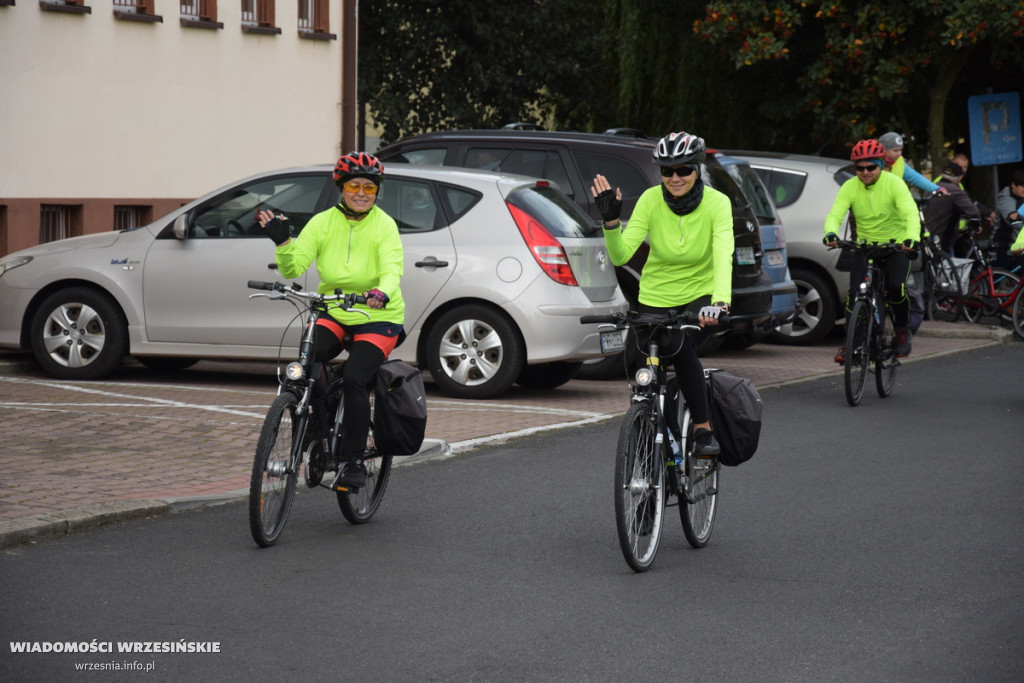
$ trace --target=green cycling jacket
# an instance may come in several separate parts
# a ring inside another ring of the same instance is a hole
[[[622,265],[629,261],[641,243],[647,238],[650,246],[649,256],[643,268],[639,285],[639,302],[649,306],[666,308],[685,305],[702,296],[710,295],[713,302],[731,303],[732,260],[734,248],[733,222],[731,205],[727,195],[705,185],[701,202],[692,213],[681,216],[671,212],[662,195],[662,185],[650,187],[641,195],[625,227],[605,228],[604,237],[610,258],[615,265]]]
[[[919,212],[907,185],[902,179],[890,173],[882,172],[876,182],[870,186],[866,186],[857,178],[851,178],[842,185],[831,209],[825,220],[824,233],[839,233],[844,217],[851,208],[856,221],[857,240],[884,243],[893,239],[899,242],[910,239],[918,243],[922,237]]]
[[[362,293],[375,288],[385,293],[390,299],[384,308],[374,310],[362,304],[354,307],[369,314],[369,319],[360,313],[331,309],[331,315],[341,324],[356,325],[374,322],[404,323],[404,302],[399,284],[404,270],[404,253],[396,222],[385,212],[375,205],[361,221],[351,220],[335,207],[314,215],[296,238],[276,249],[276,262],[282,277],[293,279],[303,274],[315,260],[320,282],[317,289],[319,293],[332,294],[337,287],[345,293]]]

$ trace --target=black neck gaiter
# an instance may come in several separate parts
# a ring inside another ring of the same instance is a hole
[[[666,187],[662,184],[662,189],[663,197],[671,211],[677,215],[686,215],[694,211],[700,203],[703,197],[704,185],[702,180],[698,179],[694,184],[691,190],[681,197],[673,197]]]

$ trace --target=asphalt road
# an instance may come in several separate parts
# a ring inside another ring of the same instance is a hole
[[[629,570],[618,551],[613,520],[612,461],[618,426],[614,421],[549,432],[396,471],[382,508],[371,523],[357,527],[346,524],[329,492],[303,492],[277,547],[259,550],[248,536],[245,505],[237,503],[134,522],[6,550],[0,556],[1,681],[155,680],[176,681],[352,680],[357,681],[689,680],[720,681],[1019,681],[1024,679],[1024,546],[1024,469],[1021,465],[1024,361],[1017,345],[998,345],[905,365],[893,398],[879,399],[870,386],[860,407],[847,407],[837,376],[764,390],[766,420],[759,452],[750,463],[724,472],[717,528],[706,549],[690,549],[677,522],[668,525],[654,569],[640,576]],[[12,652],[11,642],[38,646],[71,643],[111,644],[112,653]],[[205,645],[219,652],[118,653],[119,643]],[[136,665],[153,670],[77,672],[76,664]]]

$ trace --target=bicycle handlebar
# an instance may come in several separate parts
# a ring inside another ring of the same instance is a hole
[[[632,325],[638,325],[695,326],[699,326],[699,317],[696,313],[670,311],[666,313],[643,313],[635,311],[629,311],[625,313],[617,313],[602,315],[585,315],[580,317],[580,324],[586,324],[603,323],[614,324],[618,327],[624,327]],[[728,326],[730,322],[730,315],[721,315],[718,319],[719,326]]]
[[[341,307],[346,310],[350,309],[353,304],[367,304],[367,296],[353,293],[345,294],[339,289],[335,289],[334,294],[320,294],[316,292],[304,292],[299,284],[288,285],[278,282],[269,282],[253,280],[249,280],[247,284],[248,288],[252,289],[269,291],[278,293],[282,296],[292,296],[325,303],[338,301],[343,302]],[[365,315],[369,315],[364,312],[359,311]]]

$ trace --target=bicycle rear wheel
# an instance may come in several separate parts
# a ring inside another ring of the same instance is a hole
[[[867,302],[859,299],[854,304],[847,326],[847,331],[845,348],[846,358],[844,366],[844,379],[846,399],[851,406],[857,406],[862,398],[870,357],[871,313]]]
[[[894,388],[896,371],[898,364],[895,349],[895,330],[893,314],[890,309],[884,308],[885,313],[875,331],[875,379],[878,395],[883,398],[890,396]]]
[[[959,270],[948,255],[935,249],[930,254],[926,262],[925,273],[925,295],[927,299],[927,308],[930,319],[951,322],[956,321],[964,312],[964,297]]]
[[[694,458],[693,453],[692,417],[688,408],[684,408],[680,423],[682,433],[687,434],[684,453],[683,471],[679,473],[683,489],[679,504],[679,512],[685,537],[692,547],[697,548],[705,546],[709,540],[713,529],[717,512],[718,484],[720,465],[716,460],[708,458]]]
[[[1024,290],[1018,289],[1014,303],[1012,307],[1012,322],[1015,334],[1024,339]]]
[[[375,397],[371,390],[370,395],[371,419],[363,463],[367,471],[366,486],[356,490],[347,492],[340,491],[336,493],[339,507],[344,517],[352,524],[367,523],[379,508],[389,480],[393,456],[380,453],[376,447],[373,424]]]
[[[298,398],[290,392],[285,392],[276,397],[269,410],[263,424],[258,442],[250,481],[249,504],[249,518],[251,535],[256,543],[262,547],[269,547],[276,542],[287,521],[295,492],[300,461],[295,452],[297,446],[294,437],[303,427],[297,414]]]
[[[615,504],[616,526],[621,551],[628,565],[636,572],[643,572],[650,568],[658,550],[662,528],[664,505],[664,464],[656,459],[656,420],[650,404],[646,402],[635,402],[630,405],[621,427],[617,448],[615,470]]]

